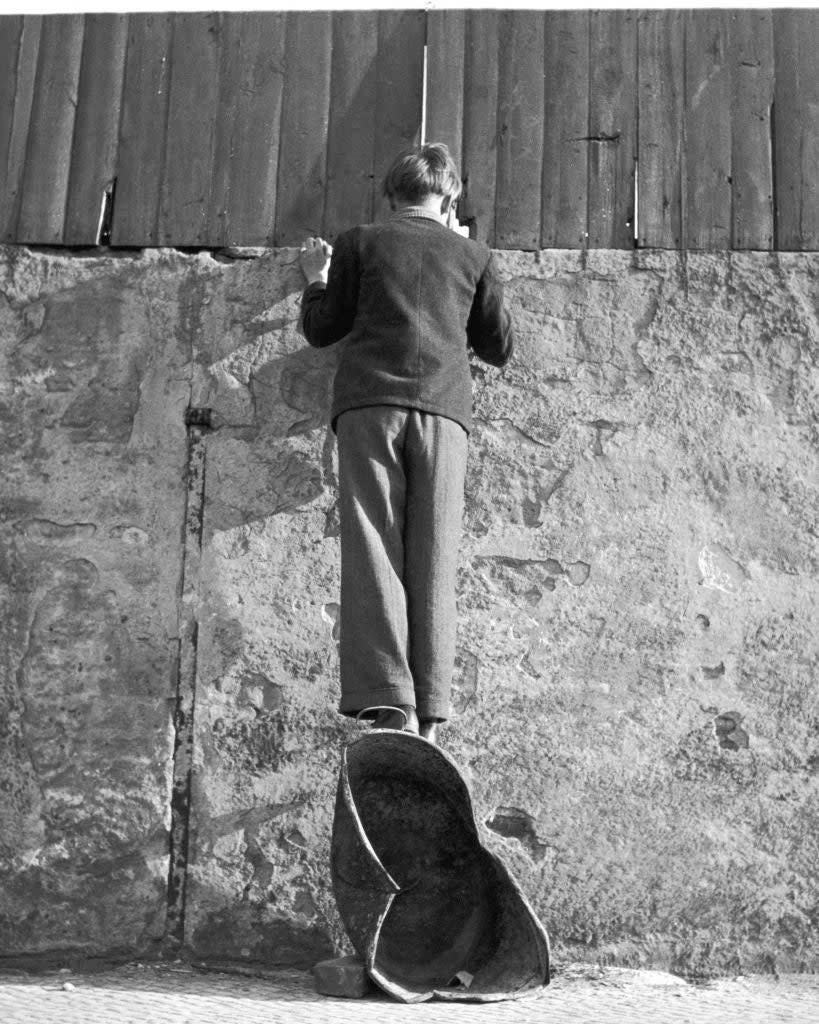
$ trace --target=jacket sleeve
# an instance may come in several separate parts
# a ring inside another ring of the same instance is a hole
[[[357,307],[359,280],[359,271],[355,230],[339,235],[331,257],[327,285],[316,281],[305,288],[301,301],[301,330],[308,343],[315,347],[323,347],[333,344],[348,334],[352,327]]]
[[[490,253],[484,272],[479,280],[467,324],[467,342],[481,359],[495,366],[501,367],[507,363],[513,353],[514,345],[514,332],[511,319],[504,303],[503,285],[498,275],[493,255]]]

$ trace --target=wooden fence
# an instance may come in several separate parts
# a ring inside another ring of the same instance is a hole
[[[647,11],[415,10],[321,12],[165,13],[0,17],[0,240],[32,244],[145,246],[295,245],[307,232],[328,235],[382,213],[377,186],[394,152],[422,136],[446,141],[459,157],[467,189],[460,210],[475,235],[500,248],[572,247],[819,250],[819,10],[651,10]]]

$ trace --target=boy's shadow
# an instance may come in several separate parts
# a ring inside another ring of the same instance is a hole
[[[222,419],[217,399],[213,434],[207,439],[206,526],[209,531],[224,531],[301,510],[326,493],[330,507],[335,503],[336,474],[334,466],[335,439],[328,418],[336,354],[307,347],[278,356],[252,370],[248,382],[250,418],[236,425]]]

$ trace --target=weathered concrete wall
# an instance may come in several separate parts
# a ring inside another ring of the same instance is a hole
[[[811,255],[544,252],[500,255],[520,338],[516,360],[501,372],[475,364],[476,428],[472,437],[461,576],[456,715],[441,737],[471,782],[478,813],[564,953],[695,970],[818,968],[819,856],[818,538],[819,260]],[[163,934],[177,641],[187,615],[197,619],[195,724],[184,937],[200,956],[308,964],[343,941],[327,886],[327,849],[339,746],[357,728],[335,715],[338,544],[333,440],[324,416],[335,357],[307,349],[295,330],[300,280],[292,249],[241,262],[163,252],[134,257],[83,259],[6,249],[2,273],[3,451],[11,502],[5,504],[2,726],[4,782],[0,795],[1,946],[7,952],[145,947]],[[205,438],[205,508],[201,558],[185,528],[185,409],[210,407],[214,429]],[[181,598],[183,544],[188,543],[187,594]]]
[[[173,709],[185,441],[183,417],[190,391],[191,344],[183,329],[183,281],[178,261],[70,259],[6,248],[0,268],[0,448],[2,454],[0,692],[0,953],[29,953],[74,947],[93,952],[149,946],[163,936],[168,868],[168,793],[173,744],[169,715]]]

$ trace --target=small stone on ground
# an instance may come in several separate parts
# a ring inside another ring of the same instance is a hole
[[[372,985],[363,962],[356,955],[343,957],[319,962],[312,969],[316,990],[320,994],[327,996],[360,999],[371,993]]]

